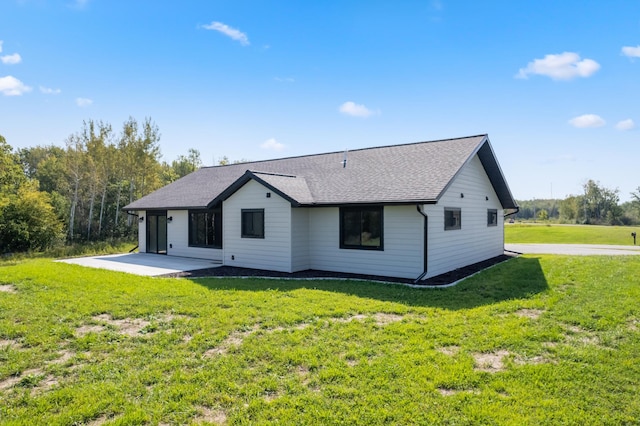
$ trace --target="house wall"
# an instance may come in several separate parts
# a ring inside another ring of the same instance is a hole
[[[438,275],[460,267],[479,262],[503,254],[504,250],[504,241],[503,212],[502,207],[494,190],[477,155],[464,167],[437,204],[424,206],[425,213],[429,216],[428,271],[426,278]],[[444,231],[444,207],[461,208],[461,229]],[[496,209],[498,213],[498,226],[487,226],[487,209]],[[465,198],[460,198],[463,193]]]
[[[409,278],[417,278],[423,271],[424,247],[423,216],[418,213],[414,205],[384,207],[384,251],[340,249],[339,207],[292,208],[289,202],[255,181],[250,181],[223,203],[223,250],[188,247],[188,210],[171,210],[166,213],[174,219],[168,226],[168,255],[220,260],[226,265],[289,272],[310,269]],[[504,245],[503,209],[477,155],[460,172],[437,204],[423,206],[429,222],[428,261],[427,278],[502,254]],[[241,238],[241,210],[261,208],[265,210],[265,239]],[[444,231],[444,207],[461,208],[461,229]],[[146,212],[140,210],[139,215],[145,217],[145,221],[139,224],[140,252],[146,251]],[[498,226],[487,226],[487,209],[496,209],[498,214]],[[270,198],[265,197],[267,192],[272,193]]]
[[[316,208],[309,209],[309,264],[311,269],[364,274],[410,278],[415,278],[423,272],[423,218],[417,211],[415,206],[384,206],[384,251],[371,250],[340,249],[339,214],[339,207]]]
[[[189,237],[188,232],[189,228],[188,221],[188,210],[169,210],[166,217],[173,217],[172,221],[167,223],[167,255],[206,259],[217,261],[222,261],[223,255],[223,250],[210,248],[196,247],[189,247],[188,240]],[[223,218],[223,227],[224,225],[224,216]],[[223,240],[223,248],[224,246],[224,238]]]
[[[306,208],[293,208],[291,211],[291,241],[292,263],[292,272],[310,269],[309,242],[309,213],[310,209]]]
[[[138,245],[139,245],[138,249],[139,253],[146,253],[146,222],[147,220],[146,215],[146,211],[137,211],[136,214],[138,214],[138,219],[141,217],[144,217],[144,221],[141,222],[138,220]]]
[[[223,227],[224,265],[291,272],[292,267],[291,244],[292,239],[291,226],[292,209],[290,203],[257,182],[251,180],[230,197],[223,202]],[[241,238],[241,209],[260,209],[263,208],[265,213],[265,239]],[[266,197],[267,192],[271,192],[271,198]]]

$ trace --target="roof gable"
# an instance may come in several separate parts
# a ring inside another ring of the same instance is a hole
[[[480,143],[474,151],[466,160],[463,166],[468,164],[477,154],[502,206],[506,209],[515,209],[517,206],[508,186],[489,141],[488,136],[485,136],[484,140]],[[440,199],[455,179],[462,171],[463,167],[460,167],[454,176],[442,190],[437,198]]]
[[[477,154],[480,158],[504,208],[515,208],[515,203],[485,134],[470,137],[363,149],[255,162],[202,168],[126,206],[126,210],[202,208],[213,205],[231,195],[250,179],[254,179],[289,201],[294,205],[327,205],[369,203],[436,203],[461,169]]]
[[[244,175],[239,178],[213,200],[211,201],[210,205],[214,205],[229,198],[250,180],[254,180],[277,194],[295,206],[299,206],[305,204],[313,204],[313,199],[306,182],[305,178],[296,176],[253,171],[247,170]]]

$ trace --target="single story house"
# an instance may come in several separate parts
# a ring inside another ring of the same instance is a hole
[[[143,252],[215,260],[224,265],[287,272],[295,272],[309,269],[415,279],[419,281],[503,254],[504,247],[503,210],[517,207],[486,134],[468,137],[388,146],[202,168],[123,207],[139,216],[139,250]]]

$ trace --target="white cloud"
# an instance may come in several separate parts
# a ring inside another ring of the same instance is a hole
[[[51,94],[56,95],[61,93],[61,89],[54,89],[41,86],[39,86],[41,93],[46,94]]]
[[[21,56],[17,53],[14,54],[8,55],[7,55],[0,57],[0,61],[4,64],[7,64],[11,65],[20,63],[22,60]]]
[[[14,53],[14,54],[2,56],[1,55],[0,60],[3,64],[7,64],[11,65],[20,63],[22,60],[21,56],[17,53]],[[3,50],[3,40],[0,40],[0,54]]]
[[[521,68],[515,78],[522,78],[526,79],[529,75],[534,74],[547,76],[555,80],[570,80],[577,77],[589,77],[600,69],[600,65],[596,61],[589,59],[581,59],[577,53],[571,52],[566,52],[559,54],[551,54],[547,55],[542,59],[536,59],[528,64],[526,68]]]
[[[246,34],[237,29],[230,27],[227,25],[220,22],[215,22],[215,21],[208,25],[203,25],[203,28],[210,30],[214,30],[219,32],[239,42],[243,45],[249,45],[250,43],[248,38]]]
[[[622,54],[629,57],[633,58],[634,57],[639,57],[640,59],[640,45],[639,45],[635,47],[630,46],[626,46],[622,48]]]
[[[593,114],[586,114],[573,118],[568,122],[575,127],[580,128],[589,128],[602,127],[607,123],[600,116]]]
[[[76,105],[80,107],[86,107],[90,106],[93,102],[93,100],[86,98],[82,98],[78,97],[80,98],[76,98]]]
[[[615,127],[619,130],[623,130],[624,131],[633,129],[635,126],[634,120],[630,119],[626,119],[617,123]]]
[[[351,101],[347,101],[340,106],[339,109],[340,112],[346,115],[357,117],[361,117],[365,118],[375,114],[380,114],[380,111],[373,111],[369,109],[364,105],[357,104]]]
[[[31,87],[27,86],[19,80],[10,75],[5,77],[0,77],[0,93],[6,96],[20,96],[25,93],[30,91],[33,89]]]
[[[270,138],[261,144],[260,147],[267,150],[282,151],[285,147],[285,145],[279,142],[274,138]]]

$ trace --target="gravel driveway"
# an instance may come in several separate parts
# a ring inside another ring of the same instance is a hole
[[[587,255],[640,255],[640,246],[599,245],[577,244],[505,244],[505,250],[513,252],[528,254],[549,254],[572,255],[580,256]]]

